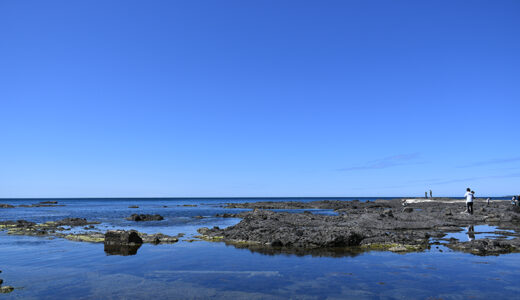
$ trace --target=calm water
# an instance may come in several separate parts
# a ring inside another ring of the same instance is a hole
[[[223,209],[222,203],[263,201],[267,199],[236,199],[57,199],[64,207],[0,209],[0,220],[13,220],[22,219],[41,222],[70,217],[82,217],[103,223],[97,227],[104,229],[135,229],[148,233],[187,234],[180,242],[170,245],[156,245],[144,244],[134,256],[107,255],[102,244],[83,243],[45,237],[9,236],[4,232],[0,233],[0,276],[6,285],[15,286],[16,290],[9,294],[0,294],[0,298],[13,299],[192,299],[216,298],[239,299],[418,299],[436,298],[449,299],[488,299],[492,297],[518,299],[520,292],[520,254],[482,257],[451,251],[441,245],[423,253],[397,254],[386,252],[371,252],[358,255],[346,255],[338,257],[300,256],[283,254],[267,255],[218,243],[188,242],[199,227],[230,226],[241,220],[212,217],[218,213],[237,212],[241,209]],[[137,212],[159,214],[165,217],[165,221],[138,223],[126,221],[125,217]],[[43,200],[16,200],[2,199],[0,203],[18,204],[32,204]],[[334,214],[326,210],[315,210],[314,213]],[[475,227],[475,231],[487,231],[492,229]],[[290,199],[301,201],[312,201],[320,199]],[[129,205],[139,205],[139,209],[130,209]],[[185,207],[184,204],[196,204],[196,207]],[[281,198],[269,201],[287,201]],[[462,231],[459,239],[466,238]],[[194,216],[205,216],[201,220]]]

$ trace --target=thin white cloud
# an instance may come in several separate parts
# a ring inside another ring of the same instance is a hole
[[[508,163],[520,161],[520,157],[510,157],[512,158],[507,158],[495,159],[487,160],[473,163],[465,165],[459,166],[459,168],[465,168],[482,166],[491,165]]]
[[[419,153],[413,153],[409,154],[402,154],[390,156],[383,158],[374,160],[355,166],[338,169],[338,171],[344,171],[363,170],[382,169],[404,165],[413,164],[417,164],[418,162],[414,161],[419,157]]]

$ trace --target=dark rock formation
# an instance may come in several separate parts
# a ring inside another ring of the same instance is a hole
[[[134,221],[159,221],[164,219],[163,217],[157,214],[156,215],[144,214],[132,214],[130,217],[126,218],[127,220]]]
[[[129,206],[129,208],[139,208],[139,206],[135,205],[131,205],[133,206]]]
[[[15,206],[8,204],[0,204],[0,208],[14,208]]]
[[[501,253],[520,252],[520,225],[520,214],[505,201],[495,203],[481,210],[482,203],[476,201],[474,205],[478,212],[473,215],[463,213],[465,202],[447,199],[426,202],[395,200],[378,200],[374,202],[346,201],[282,202],[264,202],[231,204],[227,206],[236,208],[253,207],[268,209],[304,209],[309,208],[334,209],[340,216],[315,215],[307,212],[299,213],[276,212],[258,209],[238,214],[229,214],[217,215],[224,217],[243,217],[242,221],[236,225],[223,229],[217,228],[199,228],[200,238],[211,241],[222,241],[242,248],[246,247],[255,251],[289,253],[305,253],[315,249],[342,249],[353,254],[362,250],[388,250],[396,252],[423,251],[450,232],[461,231],[463,226],[484,224],[499,225],[503,229],[515,230],[515,233],[501,231],[502,237],[490,241],[480,240],[469,242],[461,242],[457,240],[448,240],[449,247],[455,250],[469,252],[482,255]]]
[[[90,222],[83,218],[67,218],[60,220],[56,221],[56,225],[59,226],[83,226],[91,224],[99,224],[99,222]]]
[[[41,202],[39,203],[28,205],[24,204],[20,205],[17,206],[20,207],[27,207],[25,208],[32,207],[62,207],[66,205],[58,204],[53,204]],[[49,201],[52,202],[54,201]]]
[[[139,245],[143,243],[143,241],[136,230],[131,230],[127,231],[123,230],[115,230],[113,231],[107,231],[105,234],[104,245]]]
[[[43,202],[38,202],[41,204],[58,204],[58,201],[41,201]]]

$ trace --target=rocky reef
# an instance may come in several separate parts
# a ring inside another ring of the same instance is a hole
[[[122,242],[117,243],[114,237],[115,234],[123,235],[129,232],[127,235],[138,236],[141,243],[150,243],[154,244],[167,243],[176,243],[182,235],[172,236],[159,233],[153,234],[148,234],[135,231],[108,231],[105,233],[99,231],[94,225],[100,222],[92,222],[82,218],[67,218],[59,220],[36,224],[37,223],[24,220],[12,221],[4,221],[0,222],[0,230],[7,230],[7,233],[13,235],[24,235],[63,238],[74,241],[84,242],[103,243],[108,240],[109,245],[132,244],[128,242],[126,244],[122,238]],[[72,227],[82,227],[83,230],[70,232]]]
[[[209,241],[221,241],[239,247],[266,252],[298,253],[315,252],[319,249],[336,253],[341,250],[352,253],[369,250],[386,250],[396,252],[404,252],[421,251],[441,242],[451,249],[481,255],[496,255],[504,253],[520,252],[520,212],[517,207],[512,207],[508,201],[495,201],[488,207],[482,200],[475,203],[475,213],[471,215],[463,212],[465,205],[463,201],[444,199],[440,201],[409,201],[400,199],[369,202],[354,201],[274,202],[236,203],[226,205],[231,208],[253,208],[253,211],[243,212],[232,217],[243,217],[241,222],[225,229],[217,228],[199,228],[200,238]],[[454,239],[442,240],[448,233],[461,231],[465,227],[474,225],[492,225],[504,230],[498,237],[464,241]],[[268,209],[329,209],[335,211],[337,215],[319,215],[307,211],[300,213],[275,212]]]
[[[6,204],[0,203],[0,208],[6,208],[25,207],[61,207],[66,205],[60,204],[59,205],[57,201],[44,201],[42,202],[41,202],[33,204],[23,204],[15,206],[16,205]]]

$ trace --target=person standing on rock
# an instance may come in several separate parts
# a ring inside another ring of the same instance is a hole
[[[470,214],[473,214],[473,204],[474,194],[472,193],[470,188],[467,188],[466,192],[464,196],[466,199],[466,211],[464,211]]]
[[[425,197],[427,200],[428,196],[427,192],[425,192],[425,193]]]
[[[430,198],[432,198],[432,190],[431,189],[429,190]]]

